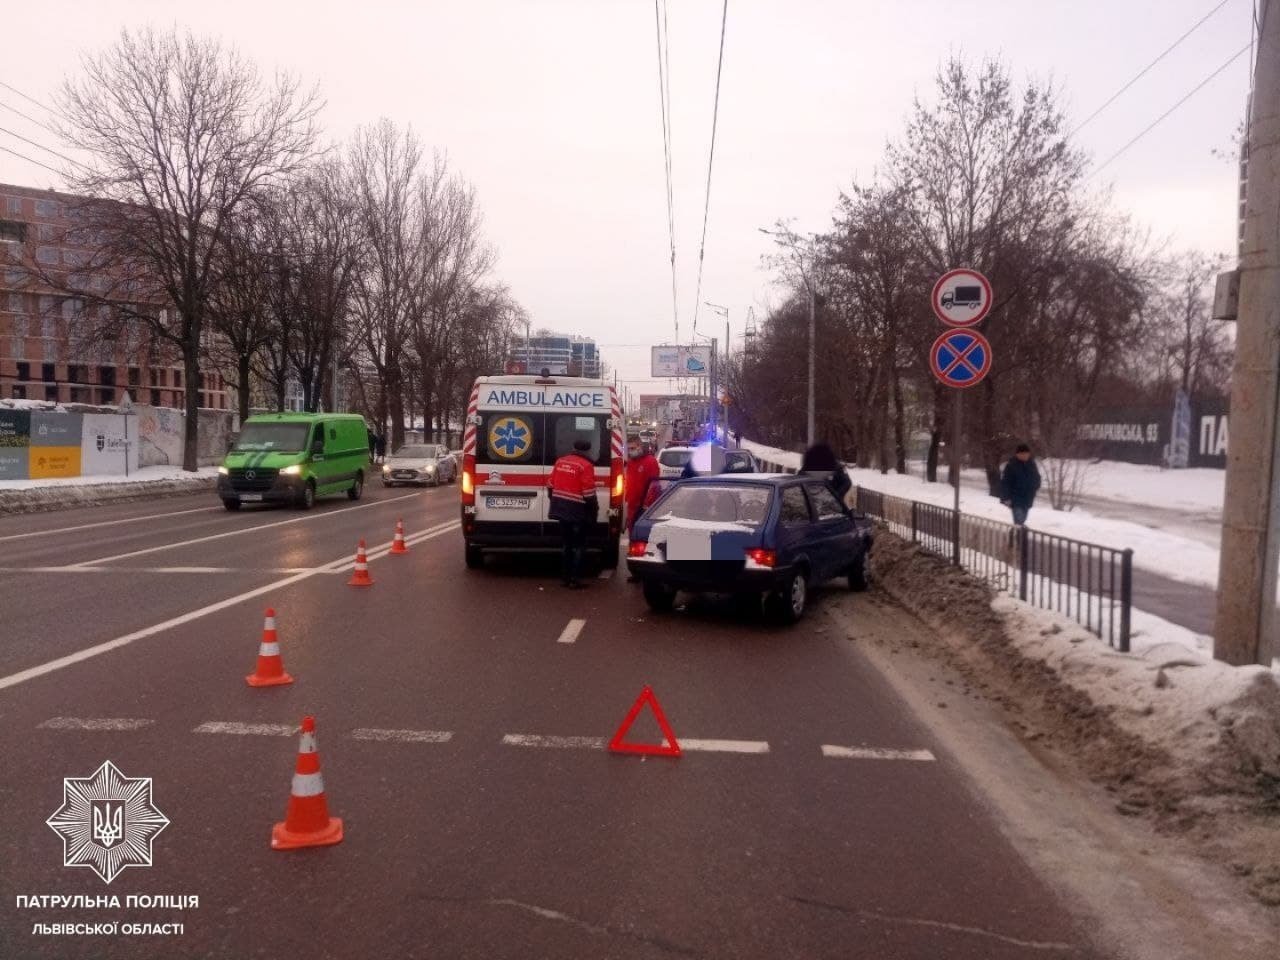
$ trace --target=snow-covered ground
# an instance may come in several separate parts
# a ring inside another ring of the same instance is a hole
[[[13,480],[0,480],[0,490],[18,490],[51,489],[108,484],[143,484],[161,481],[190,480],[204,480],[217,475],[217,466],[202,467],[195,473],[185,471],[179,467],[169,466],[147,466],[131,472],[127,477],[123,474],[103,474],[64,478]]]
[[[1070,512],[1052,510],[1042,496],[1028,518],[1029,528],[1117,549],[1134,549],[1134,566],[1186,583],[1216,588],[1220,553],[1215,545],[1134,521],[1098,516],[1083,505]],[[1091,496],[1142,505],[1157,505],[1170,510],[1203,511],[1220,509],[1223,483],[1221,471],[1204,470],[1168,471],[1139,465],[1105,462],[1088,467],[1087,493]],[[903,475],[856,468],[849,469],[854,484],[887,494],[948,507],[953,506],[953,488],[943,483],[926,483],[919,463],[911,465],[918,473]],[[1010,511],[987,493],[983,473],[967,470],[961,492],[961,512],[1008,522]],[[742,445],[764,459],[790,467],[799,467],[801,455],[744,441]]]

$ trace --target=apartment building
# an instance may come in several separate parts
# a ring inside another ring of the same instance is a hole
[[[180,408],[185,405],[182,360],[174,346],[156,340],[142,321],[132,321],[122,326],[104,324],[96,309],[38,284],[20,264],[24,250],[32,250],[42,268],[77,270],[90,260],[85,251],[65,242],[77,198],[57,192],[0,183],[0,397],[94,404],[116,404],[126,390],[135,402]],[[232,401],[220,374],[211,370],[200,374],[200,406],[228,410]],[[98,278],[88,277],[86,287],[92,289]]]

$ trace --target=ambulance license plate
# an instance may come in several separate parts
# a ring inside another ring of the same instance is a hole
[[[486,509],[498,509],[529,510],[533,501],[532,497],[496,496],[486,496],[485,501]]]

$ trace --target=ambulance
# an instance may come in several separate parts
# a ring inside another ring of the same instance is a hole
[[[545,369],[540,376],[520,375],[479,377],[473,385],[465,421],[461,482],[461,516],[467,568],[483,567],[485,553],[559,550],[562,544],[558,522],[547,518],[549,503],[548,480],[557,457],[573,452],[575,440],[586,439],[591,445],[586,455],[595,465],[598,523],[588,532],[587,549],[601,554],[605,568],[616,568],[623,522],[624,446],[625,425],[616,389],[602,380],[552,375]]]

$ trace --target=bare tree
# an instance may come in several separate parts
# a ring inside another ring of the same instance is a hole
[[[82,76],[65,82],[58,101],[65,119],[64,136],[87,152],[88,164],[68,170],[66,180],[81,199],[68,211],[86,256],[71,270],[56,279],[62,292],[93,306],[108,306],[122,322],[135,319],[147,324],[155,338],[178,349],[183,360],[186,422],[183,468],[195,471],[198,457],[199,366],[213,290],[218,280],[217,254],[237,213],[258,193],[289,178],[312,153],[319,101],[291,78],[280,74],[267,84],[250,61],[213,39],[149,29],[122,32],[112,47],[84,59]]]
[[[416,188],[422,155],[421,145],[412,131],[401,132],[386,118],[357,132],[349,154],[349,177],[355,200],[364,255],[352,289],[352,313],[357,326],[361,359],[369,364],[378,379],[375,417],[381,429],[390,416],[393,450],[404,443],[405,402],[403,370],[412,329],[416,281],[422,255],[422,223]]]

